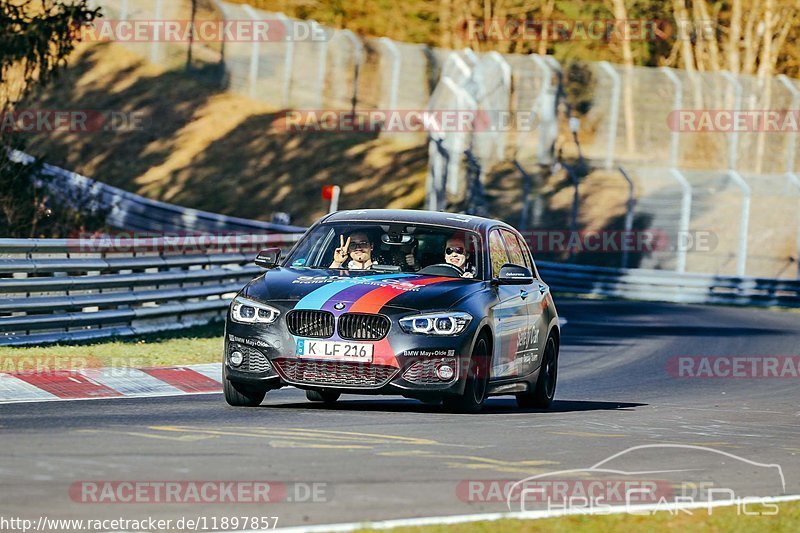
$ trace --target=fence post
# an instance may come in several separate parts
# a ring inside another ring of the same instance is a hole
[[[517,159],[514,159],[513,163],[520,173],[521,173],[523,181],[522,194],[522,206],[520,214],[519,230],[526,232],[530,216],[530,195],[532,187],[532,177],[525,170]]]
[[[284,27],[285,42],[286,48],[284,59],[284,68],[282,94],[282,104],[284,108],[289,108],[290,102],[291,83],[293,66],[294,40],[295,36],[291,29],[288,17],[282,13],[275,13],[275,17],[279,20]]]
[[[551,72],[545,60],[538,54],[533,53],[528,56],[536,65],[541,74],[542,80],[538,95],[534,103],[534,111],[536,112],[539,125],[537,159],[540,163],[553,162],[549,157],[550,144],[555,140],[548,137],[547,133],[553,129],[557,129],[557,117],[552,114],[545,115],[545,111],[543,108],[548,90],[551,90]],[[555,113],[555,105],[552,111]]]
[[[746,271],[747,245],[751,195],[751,190],[749,186],[739,173],[732,169],[727,173],[739,186],[743,193],[743,202],[740,226],[739,243],[739,252],[737,260],[737,276],[744,276]]]
[[[672,69],[666,67],[662,67],[660,69],[673,84],[675,88],[675,94],[673,102],[673,112],[679,112],[682,105],[682,85],[679,79]],[[679,151],[679,144],[680,136],[679,131],[673,124],[670,143],[670,163],[672,167],[678,167]]]
[[[738,158],[738,132],[736,127],[732,128],[729,136],[728,157],[728,165],[730,170],[734,170],[737,168]],[[721,75],[729,82],[734,89],[734,111],[740,110],[741,108],[742,93],[743,89],[741,84],[734,75],[727,71],[721,71]]]
[[[794,171],[798,134],[797,129],[794,129],[789,135],[789,141],[786,166],[786,172],[794,173]],[[800,108],[800,89],[798,89],[786,75],[781,74],[776,77],[792,94],[792,100],[790,106],[790,110],[796,110]]]
[[[680,239],[685,239],[688,234],[691,214],[692,194],[692,189],[690,184],[683,174],[676,168],[671,168],[670,173],[678,182],[682,189],[681,212],[677,245],[677,260],[676,271],[680,273],[684,273],[686,269],[686,263],[687,251],[683,241]]]
[[[260,43],[257,39],[253,39],[251,46],[251,54],[249,66],[248,85],[248,94],[250,98],[256,99],[256,87],[258,76],[258,71],[260,51]],[[259,15],[253,7],[247,4],[242,4],[243,9],[253,22],[259,20]]]
[[[161,55],[161,48],[162,44],[159,40],[164,38],[164,34],[159,34],[158,37],[151,42],[150,51],[150,62],[156,64],[160,63]],[[153,17],[154,21],[161,21],[163,16],[163,0],[155,0],[155,5]]]
[[[317,85],[318,90],[316,96],[317,100],[316,105],[317,109],[322,109],[327,62],[328,37],[318,42],[313,40],[313,36],[317,34],[325,34],[325,29],[317,21],[309,20],[309,26],[312,42],[319,46],[318,54],[317,73]]]
[[[613,67],[606,61],[602,61],[599,66],[611,77],[613,85],[609,111],[610,116],[609,133],[609,138],[607,142],[607,152],[605,162],[605,168],[610,171],[613,164],[614,152],[616,141],[616,137],[618,125],[619,105],[621,86],[621,80],[619,75]]]
[[[624,241],[631,232],[633,228],[635,201],[634,183],[622,166],[620,166],[619,170],[623,177],[627,181],[629,188],[629,194],[626,209],[626,215],[624,225],[626,236],[623,240]],[[624,245],[621,263],[621,268],[628,268],[629,251],[627,246]]]
[[[363,52],[363,46],[360,40],[354,35],[352,31],[344,29],[339,32],[350,41],[353,47],[354,65],[354,73],[353,90],[351,102],[351,112],[355,115],[358,99],[358,88],[360,68],[361,60]]]
[[[800,279],[800,223],[798,223],[797,246],[797,278]],[[787,172],[786,175],[790,182],[794,184],[800,190],[800,178],[795,173],[791,172]]]
[[[380,37],[379,42],[391,57],[391,75],[389,76],[388,103],[388,109],[392,110],[396,109],[400,74],[400,54],[396,44],[390,39],[386,37]],[[386,57],[382,56],[381,61]]]

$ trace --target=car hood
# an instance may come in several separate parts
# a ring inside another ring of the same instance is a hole
[[[286,302],[299,309],[325,309],[330,311],[376,313],[385,307],[390,307],[423,311],[430,310],[448,309],[458,301],[482,288],[483,282],[473,280],[406,273],[368,273],[300,268],[275,268],[251,281],[243,290],[244,295],[263,302],[276,301]]]

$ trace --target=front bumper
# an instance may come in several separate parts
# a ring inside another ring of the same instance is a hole
[[[268,389],[274,389],[289,385],[304,389],[336,391],[353,394],[376,394],[399,395],[424,399],[432,396],[461,395],[464,389],[474,333],[471,328],[457,337],[440,337],[406,334],[394,326],[386,339],[372,343],[384,350],[391,346],[391,357],[381,357],[378,364],[353,363],[301,358],[296,355],[296,340],[280,324],[267,326],[240,324],[228,320],[226,326],[224,360],[226,378],[237,383]],[[230,363],[230,353],[238,350],[245,356],[242,364],[237,367]],[[439,371],[444,364],[453,368],[453,376],[444,379]]]

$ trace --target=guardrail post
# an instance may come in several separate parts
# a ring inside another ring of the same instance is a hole
[[[260,43],[258,39],[253,39],[251,46],[251,54],[249,66],[248,91],[249,98],[256,99],[256,87],[258,76],[258,71],[260,51]],[[259,15],[253,7],[247,4],[243,4],[242,7],[253,22],[259,20]]]
[[[728,158],[728,165],[730,170],[735,170],[738,165],[738,132],[736,128],[733,127],[729,135]],[[741,109],[742,94],[743,89],[741,84],[729,71],[721,71],[721,75],[731,84],[734,89],[734,111],[737,111]]]
[[[610,118],[608,131],[609,137],[607,143],[607,150],[605,162],[605,168],[610,171],[613,164],[614,154],[618,124],[619,105],[621,89],[621,80],[619,74],[606,60],[599,63],[599,66],[611,77],[613,85],[609,109]]]
[[[729,170],[728,174],[740,187],[743,193],[743,202],[739,236],[739,252],[737,260],[737,276],[744,276],[746,270],[747,248],[747,243],[749,227],[749,221],[751,194],[751,189],[739,173],[734,170]]]
[[[388,100],[388,110],[395,110],[397,106],[397,102],[400,72],[400,54],[396,44],[390,39],[386,37],[380,37],[379,42],[391,57],[391,73],[389,77]],[[382,62],[385,56],[381,56]]]
[[[676,271],[680,273],[684,273],[686,269],[686,263],[687,251],[683,241],[680,239],[685,239],[688,235],[691,214],[692,194],[692,189],[690,184],[683,174],[676,168],[671,168],[670,173],[679,183],[682,190],[681,211],[677,247],[677,258]]]
[[[797,247],[797,259],[796,257],[797,265],[797,278],[800,279],[800,222],[798,222]],[[795,173],[791,172],[787,172],[786,174],[790,182],[794,184],[800,190],[800,178]]]
[[[630,234],[633,228],[635,201],[635,196],[634,183],[622,166],[620,166],[619,171],[627,182],[629,187],[629,192],[626,210],[626,215],[624,224],[624,228],[626,235]],[[624,245],[621,262],[621,268],[628,268],[629,252],[628,247]]]
[[[662,67],[660,69],[673,84],[675,88],[675,95],[673,101],[673,112],[679,112],[682,105],[682,85],[679,79],[672,69],[666,67]],[[670,163],[672,167],[678,167],[679,151],[679,146],[680,134],[678,129],[673,127],[670,137]]]
[[[798,134],[797,129],[793,129],[789,134],[786,167],[786,172],[790,173],[794,173],[794,171]],[[776,78],[792,93],[792,99],[789,112],[793,112],[800,109],[800,89],[797,88],[786,75],[781,74]]]

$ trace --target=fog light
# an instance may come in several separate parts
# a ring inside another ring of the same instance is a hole
[[[243,360],[243,354],[239,351],[235,351],[231,353],[230,352],[229,360],[232,365],[236,367],[240,366],[242,364]]]
[[[438,367],[436,371],[438,378],[444,381],[447,381],[453,378],[454,374],[454,369],[449,365],[444,364]]]

